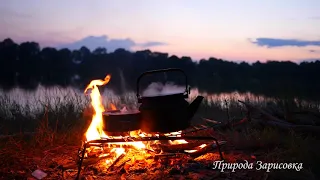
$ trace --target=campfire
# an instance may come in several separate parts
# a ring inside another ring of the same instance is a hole
[[[213,148],[218,147],[222,159],[218,141],[212,137],[207,137],[185,136],[190,132],[195,132],[195,130],[189,131],[186,129],[182,129],[172,132],[167,132],[162,129],[155,131],[151,130],[149,126],[156,125],[156,123],[152,124],[142,122],[146,117],[150,118],[151,115],[145,116],[141,113],[141,109],[128,109],[127,107],[117,108],[114,104],[110,103],[108,108],[104,107],[102,102],[102,98],[99,90],[99,86],[105,86],[111,79],[111,75],[107,75],[104,80],[92,80],[83,93],[90,95],[92,108],[94,109],[91,122],[85,134],[83,145],[79,153],[78,179],[80,174],[81,168],[85,159],[99,159],[99,160],[107,170],[111,169],[123,159],[122,165],[124,163],[134,163],[136,159],[142,159],[159,158],[163,156],[170,156],[187,155],[197,157],[209,151]],[[172,124],[166,124],[166,126],[170,126]],[[144,128],[148,132],[143,132]],[[178,127],[174,123],[172,125]],[[172,129],[171,127],[166,130]]]

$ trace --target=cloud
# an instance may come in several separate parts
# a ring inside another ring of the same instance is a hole
[[[320,53],[320,50],[309,50],[309,52],[314,53]]]
[[[166,43],[162,42],[150,41],[152,42],[141,43],[140,46],[143,47],[147,47],[158,46],[169,45]]]
[[[291,46],[301,47],[310,46],[320,46],[320,40],[318,41],[312,41],[293,39],[286,39],[268,38],[258,38],[254,41],[250,39],[249,40],[250,42],[259,46],[264,46],[270,48],[276,47]]]
[[[136,46],[141,46],[145,48],[151,47],[154,46],[166,45],[166,43],[153,41],[142,43],[140,44],[129,38],[123,39],[109,39],[107,35],[103,35],[101,36],[88,36],[84,38],[74,42],[67,44],[60,45],[57,47],[61,48],[78,49],[79,49],[83,46],[85,46],[91,50],[93,50],[97,48],[98,47],[105,47],[109,52],[115,50],[119,48],[123,48],[129,50]]]
[[[29,19],[34,17],[30,14],[25,13],[21,12],[19,12],[10,8],[6,7],[0,7],[0,16],[3,18],[8,18],[12,20],[13,18],[22,19]]]

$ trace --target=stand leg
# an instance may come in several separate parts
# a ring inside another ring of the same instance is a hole
[[[215,143],[216,142],[219,153],[221,161],[222,160],[224,160],[220,147],[220,146],[217,139],[214,139]]]
[[[85,143],[83,148],[82,151],[82,152],[79,163],[78,164],[78,170],[76,178],[76,180],[79,180],[80,176],[81,169],[83,161],[85,154],[86,149],[87,147],[87,143]]]

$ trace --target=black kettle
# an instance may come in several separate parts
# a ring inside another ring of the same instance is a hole
[[[163,69],[148,71],[143,73],[138,77],[137,82],[137,94],[138,103],[141,103],[139,108],[141,121],[141,131],[148,133],[163,133],[174,132],[178,131],[183,130],[189,127],[192,118],[196,112],[204,97],[199,95],[190,105],[186,99],[190,93],[190,88],[188,84],[188,80],[187,76],[183,70],[175,68],[170,68],[168,69]],[[168,72],[169,71],[177,71],[182,73],[185,77],[185,91],[180,93],[149,96],[141,97],[139,90],[139,84],[142,77],[148,74],[164,72]]]

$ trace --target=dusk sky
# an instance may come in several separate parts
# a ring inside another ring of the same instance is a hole
[[[320,59],[320,0],[178,0],[92,0],[1,0],[0,7],[0,40],[10,36],[15,42],[30,41],[38,41],[42,47],[46,46],[78,48],[84,45],[92,49],[98,46],[104,46],[109,50],[122,47],[131,50],[149,49],[153,51],[166,52],[180,56],[190,56],[195,59],[214,57],[230,60],[243,60],[247,61],[266,60],[289,60],[296,61],[314,59]]]

